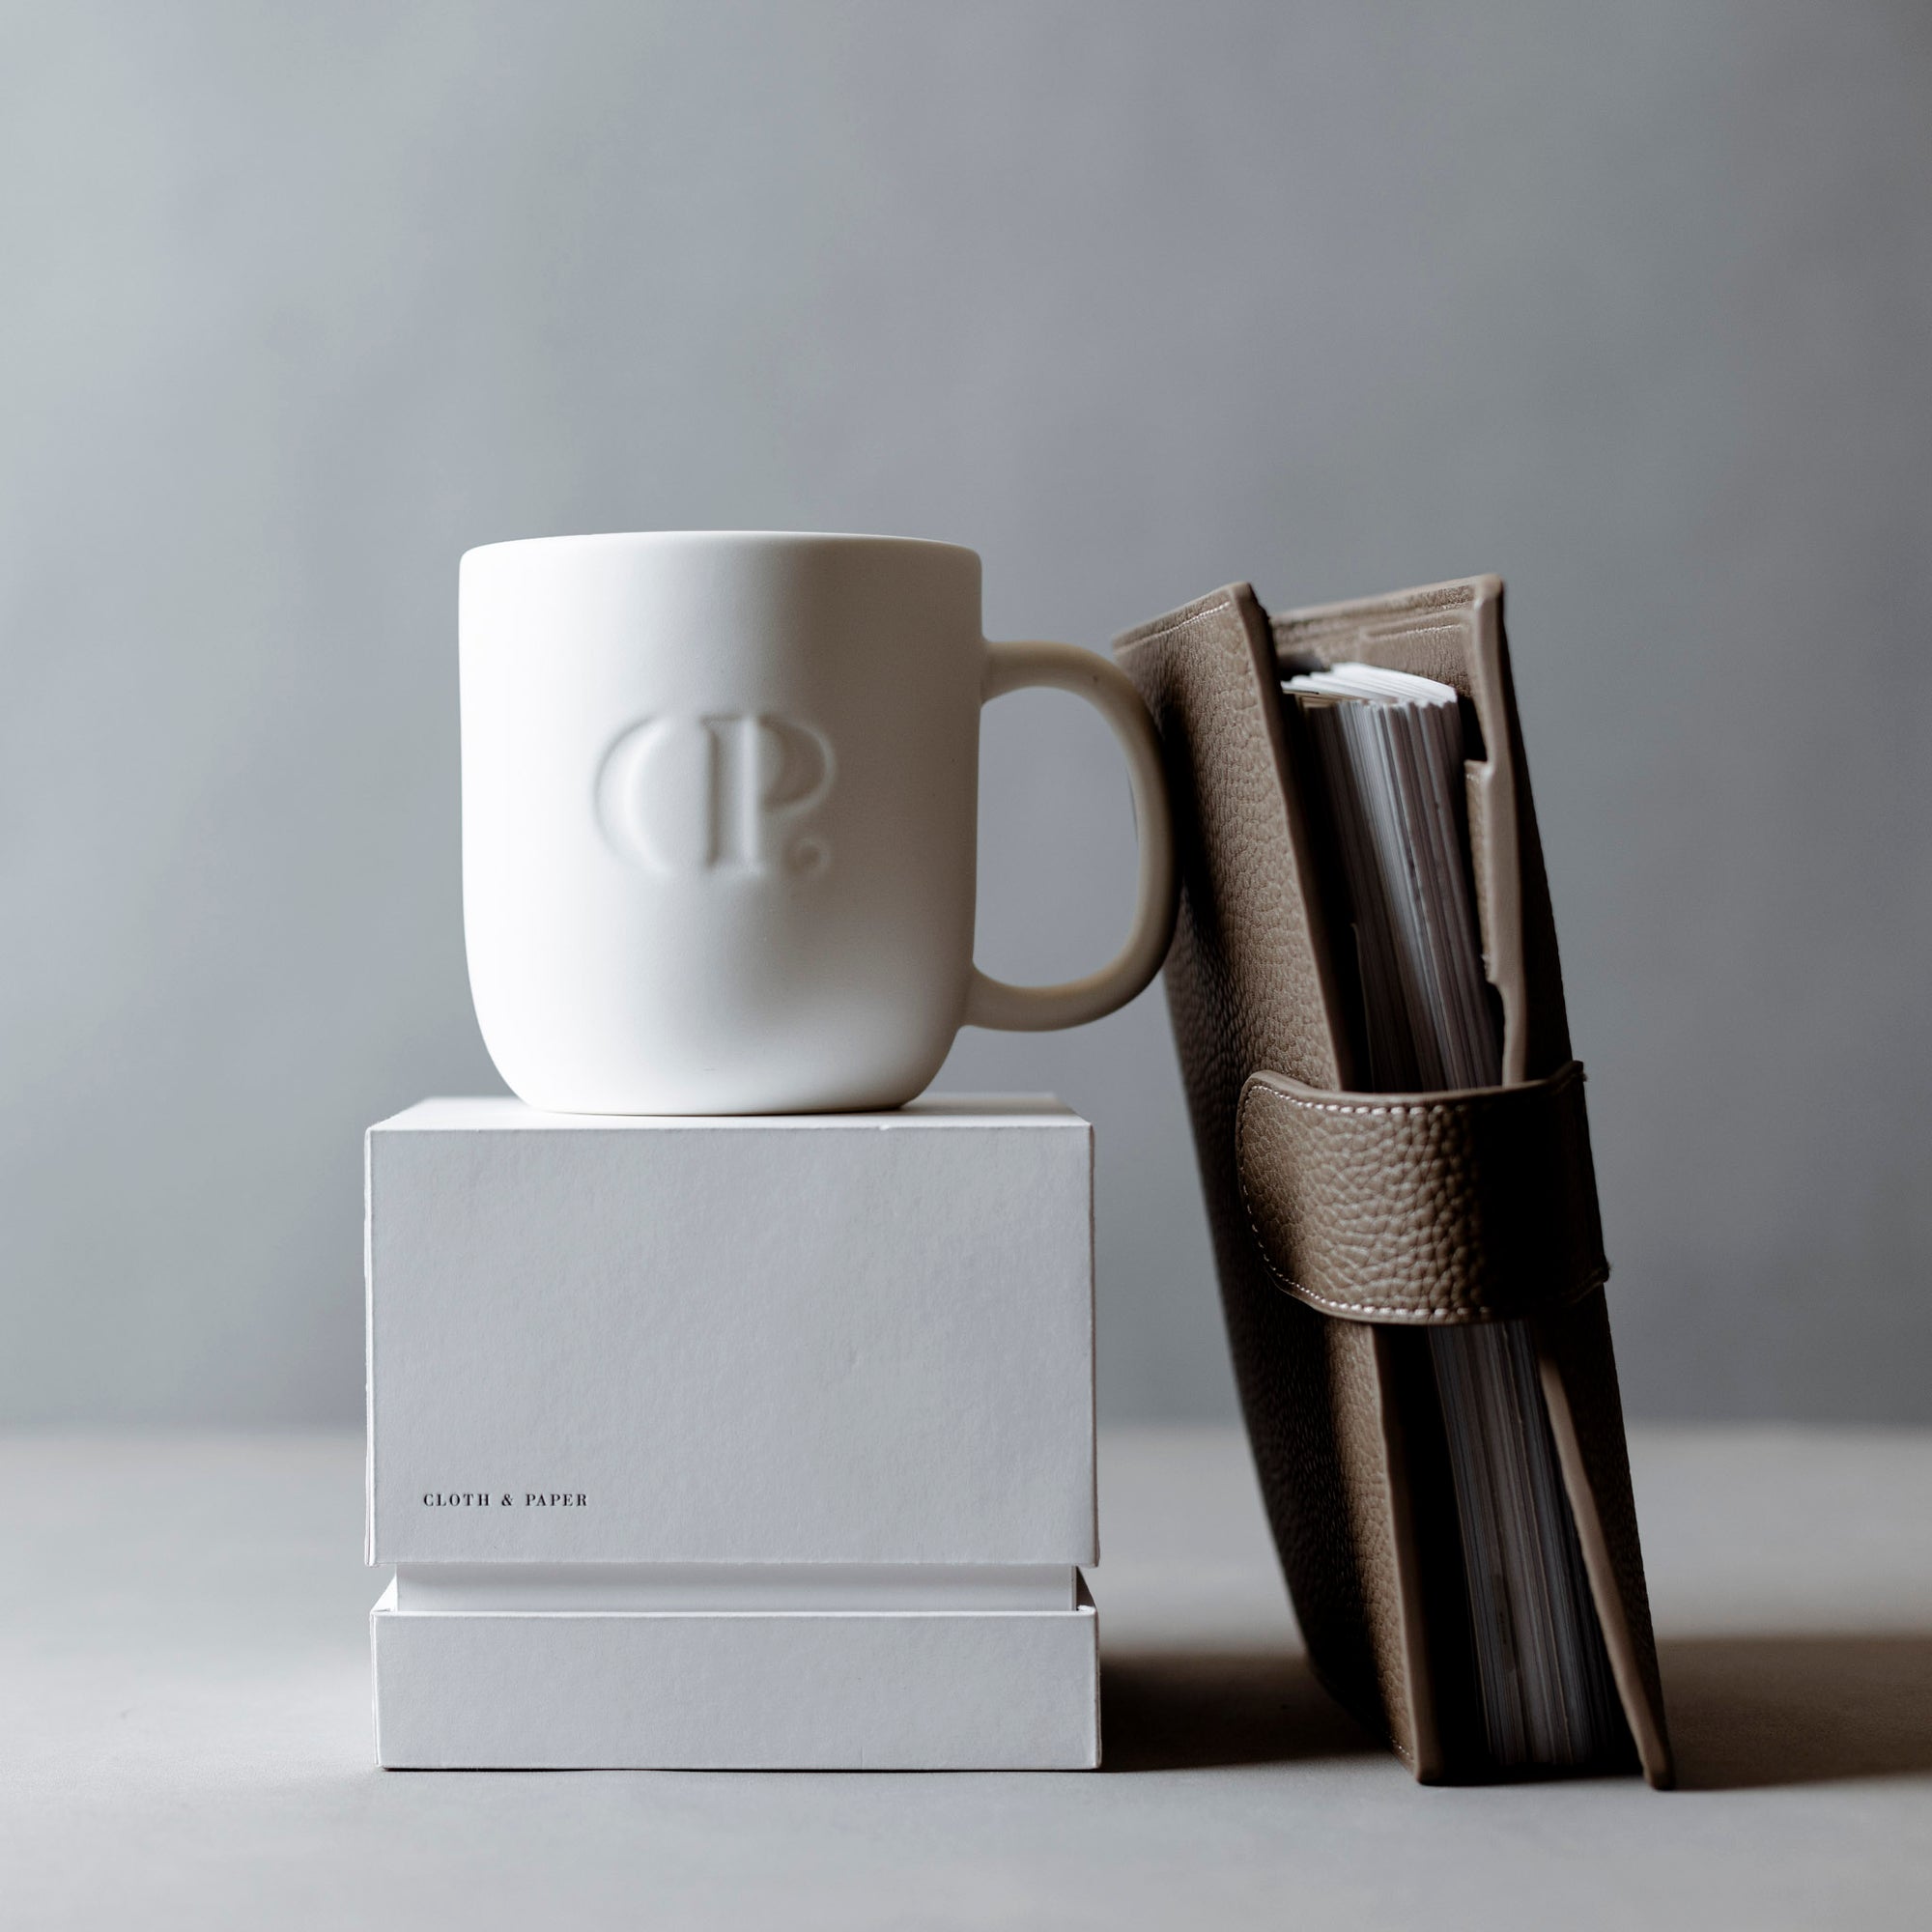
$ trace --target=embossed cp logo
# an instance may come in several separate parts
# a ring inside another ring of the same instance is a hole
[[[830,792],[836,768],[831,744],[820,730],[788,718],[767,715],[659,716],[641,721],[619,735],[602,761],[597,783],[597,810],[604,837],[615,852],[664,875],[688,876],[711,873],[745,876],[807,875],[824,870],[831,859],[825,838],[803,831],[803,822]]]

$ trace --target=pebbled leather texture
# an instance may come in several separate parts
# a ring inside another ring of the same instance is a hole
[[[1671,1773],[1605,1304],[1601,1244],[1581,1106],[1564,1094],[1574,1081],[1559,961],[1503,634],[1500,580],[1477,578],[1269,618],[1246,584],[1232,585],[1118,639],[1115,653],[1160,726],[1176,814],[1184,893],[1164,978],[1190,1109],[1235,1366],[1264,1502],[1314,1668],[1337,1698],[1384,1736],[1425,1782],[1450,1775],[1463,1758],[1431,1678],[1424,1542],[1399,1395],[1402,1323],[1496,1316],[1531,1306],[1551,1421],[1617,1682],[1645,1776],[1663,1785]],[[1546,1090],[1483,1122],[1479,1095],[1427,1095],[1427,1115],[1364,1130],[1364,1117],[1321,1112],[1322,1103],[1415,1104],[1400,1096],[1350,1094],[1350,1049],[1277,692],[1281,668],[1351,658],[1435,677],[1460,691],[1480,754],[1467,764],[1471,846],[1487,974],[1504,1009],[1504,1087]],[[1533,1194],[1530,1115],[1541,1106],[1565,1148],[1540,1155],[1568,1205],[1546,1204],[1540,1236],[1505,1235],[1493,1220],[1503,1198]],[[1540,1245],[1556,1265],[1554,1279],[1524,1286],[1511,1244]],[[1320,1259],[1315,1287],[1348,1313],[1326,1314],[1281,1281],[1310,1272],[1309,1254]],[[1398,1231],[1401,1260],[1384,1281],[1354,1263]],[[1367,1206],[1376,1162],[1393,1163],[1391,1204]],[[1441,1241],[1448,1280],[1423,1286],[1431,1239]],[[1517,1151],[1494,1156],[1482,1137],[1505,1118],[1500,1134]]]
[[[1323,1312],[1383,1321],[1424,1324],[1504,1319],[1579,1297],[1606,1278],[1582,1095],[1583,1070],[1573,1061],[1548,1080],[1461,1093],[1411,1094],[1321,1093],[1270,1072],[1254,1072],[1242,1087],[1236,1122],[1236,1161],[1251,1233],[1278,1284]]]
[[[1118,641],[1115,655],[1154,714],[1168,767],[1183,889],[1175,940],[1163,977],[1182,1065],[1236,1378],[1264,1503],[1314,1669],[1339,1701],[1392,1745],[1419,1776],[1439,1776],[1427,1698],[1414,1695],[1422,1660],[1412,1605],[1415,1578],[1405,1577],[1392,1526],[1400,1510],[1387,1444],[1386,1379],[1373,1329],[1332,1321],[1277,1288],[1250,1233],[1234,1158],[1238,1094],[1251,1069],[1275,1068],[1318,1089],[1342,1086],[1346,1053],[1304,827],[1288,807],[1281,718],[1270,688],[1273,650],[1266,616],[1245,584],[1225,589]]]

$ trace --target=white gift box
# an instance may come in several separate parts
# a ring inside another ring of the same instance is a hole
[[[429,1100],[368,1134],[369,1561],[397,1564],[397,1582],[373,1617],[381,1762],[397,1765],[1078,1765],[1097,1761],[1094,1616],[1074,1568],[1094,1558],[1091,1127],[1055,1101],[939,1098],[888,1114],[684,1120],[543,1115],[509,1099]]]

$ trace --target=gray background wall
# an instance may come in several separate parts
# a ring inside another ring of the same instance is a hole
[[[458,887],[453,569],[462,548],[513,534],[684,525],[879,529],[953,538],[984,553],[989,632],[1087,642],[1239,576],[1278,603],[1322,600],[1488,568],[1507,574],[1521,697],[1596,1128],[1627,1395],[1638,1413],[1932,1418],[1932,1132],[1926,1127],[1932,417],[1932,15],[1920,5],[1296,6],[87,5],[9,8],[0,103],[0,636],[7,668],[0,713],[0,1415],[19,1420],[345,1421],[359,1412],[359,1129],[427,1092],[496,1088],[467,1005]],[[1232,1403],[1178,1081],[1158,995],[1078,1035],[962,1039],[943,1085],[1058,1088],[1099,1124],[1103,1404],[1115,1417],[1222,1414]],[[985,750],[983,959],[1009,976],[1080,970],[1122,929],[1132,867],[1122,780],[1102,729],[1065,698],[997,706]]]

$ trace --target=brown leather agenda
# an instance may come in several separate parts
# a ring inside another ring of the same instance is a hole
[[[1164,976],[1187,1090],[1238,1385],[1272,1530],[1316,1673],[1427,1782],[1488,1776],[1463,1666],[1467,1634],[1444,1526],[1449,1515],[1440,1416],[1423,1391],[1428,1325],[1520,1317],[1529,1321],[1564,1483],[1630,1736],[1627,1756],[1659,1787],[1672,1777],[1603,1286],[1605,1277],[1579,1069],[1571,1054],[1558,952],[1505,644],[1500,580],[1488,576],[1270,618],[1245,583],[1229,587],[1117,639],[1116,656],[1155,715],[1169,766],[1183,885],[1180,919]],[[1284,674],[1351,659],[1453,685],[1466,701],[1468,838],[1485,965],[1502,1013],[1503,1085],[1464,1093],[1396,1094],[1351,1092],[1355,1053],[1324,923],[1321,847],[1279,697]]]

